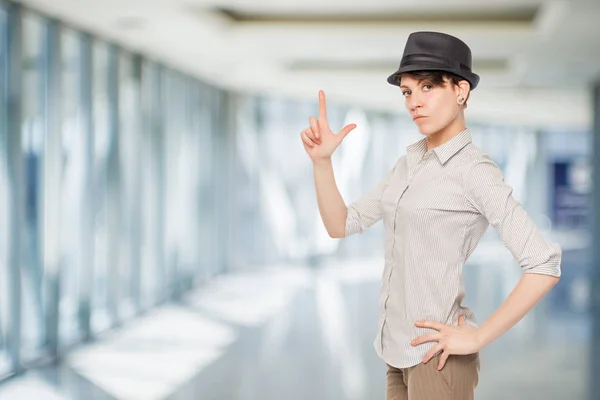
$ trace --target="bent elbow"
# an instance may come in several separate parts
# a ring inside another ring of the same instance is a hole
[[[328,231],[330,238],[340,239],[345,237],[345,232],[343,231]]]
[[[326,225],[326,229],[329,236],[331,238],[341,239],[346,237],[348,232],[347,227],[347,216],[342,220],[338,221],[334,224],[330,224],[329,228]]]

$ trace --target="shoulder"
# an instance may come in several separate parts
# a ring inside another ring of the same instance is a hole
[[[473,170],[486,169],[500,169],[498,165],[491,157],[488,153],[484,151],[476,145],[470,142],[463,150],[461,160],[461,164],[464,169],[464,173],[472,173]],[[487,166],[489,168],[484,168]]]
[[[491,158],[488,153],[481,149],[480,147],[473,143],[470,143],[464,147],[462,154],[463,156],[463,162],[468,166],[469,166],[478,162],[485,161],[491,161]]]
[[[393,162],[392,169],[391,167],[392,171],[393,172],[398,169],[398,167],[405,164],[406,154],[404,154],[394,159],[396,160],[391,162]]]
[[[467,189],[475,187],[497,183],[504,180],[503,172],[497,163],[491,157],[488,153],[484,151],[474,144],[471,143],[464,148],[463,156],[461,162],[462,177],[463,187]]]

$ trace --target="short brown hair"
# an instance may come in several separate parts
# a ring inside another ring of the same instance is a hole
[[[467,80],[455,74],[449,72],[437,70],[427,71],[423,71],[405,72],[398,76],[397,80],[400,87],[402,76],[407,76],[412,78],[418,81],[419,83],[423,81],[428,81],[432,86],[437,87],[445,87],[447,78],[453,85],[458,85],[460,81]],[[467,106],[467,101],[470,95],[470,90],[465,100],[464,105],[465,109]]]

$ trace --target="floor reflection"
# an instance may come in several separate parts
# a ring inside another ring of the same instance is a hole
[[[384,399],[385,375],[384,363],[376,355],[372,344],[376,333],[381,259],[324,263],[317,268],[282,266],[258,272],[224,277],[191,294],[181,303],[159,309],[90,345],[73,351],[61,365],[36,371],[35,381],[28,376],[11,380],[12,384],[0,387],[0,398],[12,400],[14,393],[35,393],[35,399],[72,399],[131,400],[135,399],[294,400],[363,400]],[[588,318],[583,314],[556,313],[549,301],[502,337],[481,352],[482,369],[476,399],[570,399],[585,399],[588,382],[587,368]],[[466,303],[476,311],[480,322],[496,308],[509,285],[497,285],[498,279],[514,275],[502,270],[506,267],[486,264],[465,267],[467,293]]]

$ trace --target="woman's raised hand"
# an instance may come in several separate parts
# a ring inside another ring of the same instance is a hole
[[[313,162],[325,159],[330,158],[332,154],[349,132],[356,128],[356,124],[351,124],[347,125],[340,131],[336,134],[331,131],[327,119],[325,92],[321,90],[319,93],[319,118],[309,117],[309,122],[310,126],[301,132],[301,138],[305,149]]]

